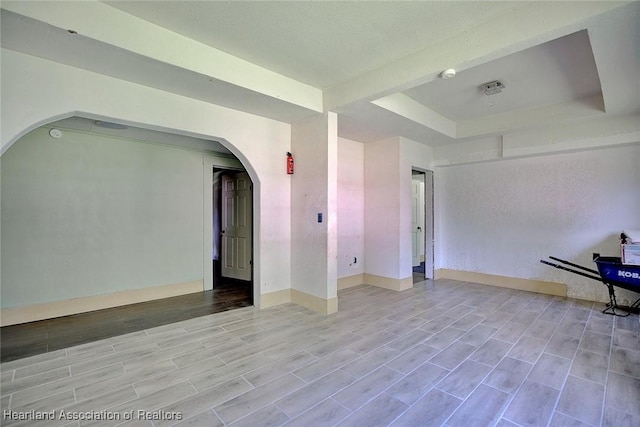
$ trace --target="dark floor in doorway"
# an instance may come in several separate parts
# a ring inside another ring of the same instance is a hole
[[[413,267],[413,282],[414,284],[425,280],[425,262],[421,262],[420,265],[416,266]]]
[[[193,318],[253,305],[253,292],[251,282],[237,282],[228,284],[217,285],[213,291],[207,291],[84,313],[22,324],[2,327],[0,331],[0,361],[5,362],[116,336]]]

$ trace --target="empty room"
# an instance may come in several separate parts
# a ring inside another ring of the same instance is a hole
[[[0,406],[3,425],[268,426],[272,425],[409,426],[640,426],[640,30],[640,2],[536,1],[1,1],[0,308]]]

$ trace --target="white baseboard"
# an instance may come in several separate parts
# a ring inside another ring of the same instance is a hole
[[[404,279],[396,279],[365,273],[349,276],[338,279],[337,289],[341,290],[356,286],[363,284],[380,287],[391,290],[400,291],[408,289],[413,286],[413,278],[409,277]]]
[[[469,282],[507,288],[533,292],[565,297],[567,296],[567,288],[565,284],[535,280],[518,278],[466,271],[445,269],[439,269],[435,271],[435,279],[449,279]]]
[[[335,313],[338,309],[338,298],[326,299],[313,295],[294,289],[284,289],[277,291],[271,292],[261,295],[261,304],[260,308],[265,308],[291,302],[308,308],[324,315]]]
[[[261,294],[260,297],[260,307],[261,309],[279,305],[291,302],[291,289],[285,289]]]
[[[413,278],[412,276],[402,279],[397,279],[365,273],[364,276],[364,283],[369,285],[397,291],[402,291],[413,287]]]
[[[338,299],[337,297],[326,299],[300,291],[295,289],[291,289],[291,297],[292,302],[310,309],[325,315],[336,313],[338,310]]]
[[[111,294],[82,297],[47,303],[43,303],[20,307],[0,309],[0,326],[6,326],[87,312],[148,301],[176,296],[203,291],[203,279],[197,281],[115,292]]]
[[[341,290],[360,285],[365,283],[364,278],[364,273],[360,273],[355,275],[339,278],[337,284],[337,290]]]

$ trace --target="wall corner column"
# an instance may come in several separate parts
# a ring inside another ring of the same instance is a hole
[[[292,250],[291,269],[292,291],[296,296],[305,295],[295,299],[303,305],[315,310],[330,314],[337,311],[337,115],[332,111],[292,124],[291,149],[295,162],[295,169],[291,179],[291,246]],[[328,308],[319,311],[319,306]],[[316,301],[311,304],[304,301]]]

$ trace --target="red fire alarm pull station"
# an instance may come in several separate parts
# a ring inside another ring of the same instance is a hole
[[[287,152],[287,174],[293,174],[294,172],[294,160],[292,154],[289,152]]]

